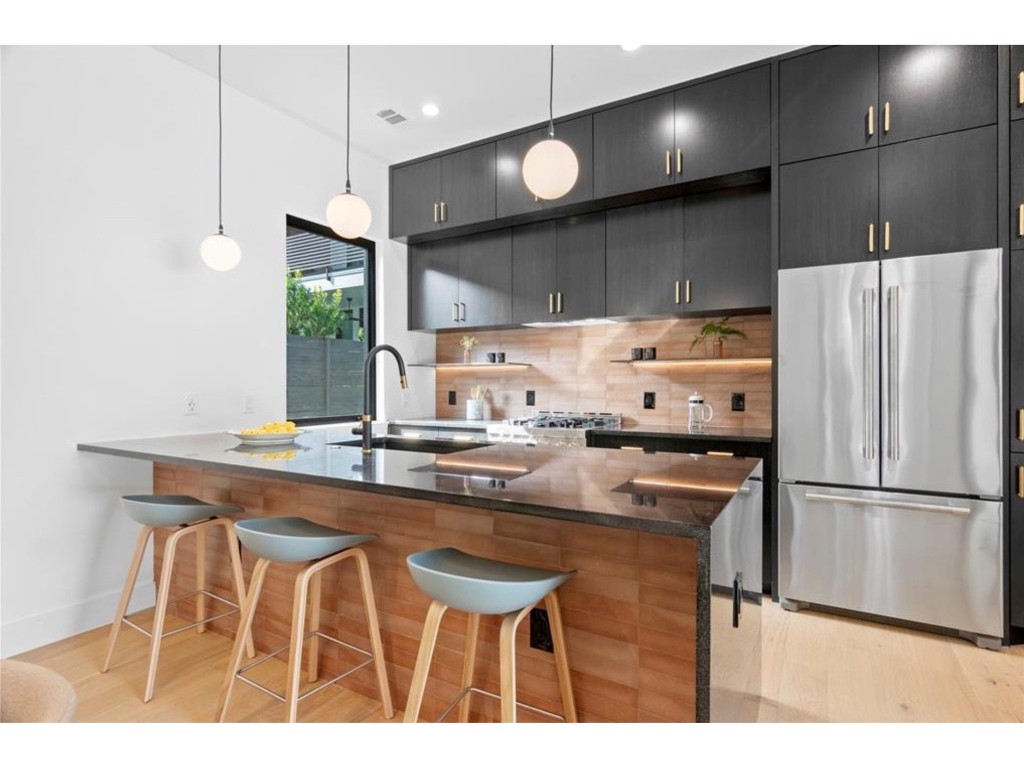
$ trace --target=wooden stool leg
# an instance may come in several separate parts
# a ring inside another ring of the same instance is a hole
[[[500,648],[500,687],[501,721],[512,723],[516,722],[516,677],[515,634],[520,623],[529,613],[536,604],[531,604],[517,613],[510,613],[505,615],[502,621],[499,644]]]
[[[464,660],[461,686],[461,690],[465,691],[472,686],[473,680],[479,630],[480,614],[471,612],[468,617],[465,641]],[[458,722],[465,723],[469,721],[471,694],[466,693],[459,705]]]
[[[242,604],[241,616],[227,668],[215,717],[218,722],[224,722],[230,697],[234,686],[236,674],[241,662],[246,643],[251,637],[250,631],[267,569],[271,562],[264,559],[258,559],[254,567],[250,585],[246,598]]]
[[[310,580],[309,601],[309,631],[313,633],[308,641],[307,660],[307,682],[314,683],[318,677],[318,669],[320,638],[315,632],[319,631],[320,623],[321,599],[321,581],[322,571],[316,571]]]
[[[241,617],[246,601],[246,590],[240,555],[240,546],[234,528],[233,522],[227,518],[221,518],[220,523],[224,526],[228,551],[240,617],[237,631],[242,632],[242,624]],[[250,629],[245,632],[246,652],[250,659],[255,657],[255,649]]]
[[[200,528],[195,532],[196,582],[196,588],[198,592],[196,596],[196,621],[201,623],[197,627],[197,634],[205,633],[206,597],[202,591],[206,589],[206,528]]]
[[[380,632],[379,622],[375,604],[375,600],[366,554],[360,549],[349,550],[356,561],[367,622],[370,645],[374,660],[374,664],[383,710],[386,718],[391,720],[394,716],[394,712],[386,669]]]
[[[428,678],[434,648],[441,620],[448,607],[436,600],[431,602],[425,621],[423,632],[404,716],[404,723],[414,723],[418,721],[419,712]]]
[[[311,568],[316,568],[315,564],[300,571],[296,579],[293,598],[292,633],[289,651],[286,689],[285,696],[287,722],[295,722],[297,717],[298,694],[300,683],[303,640],[305,633],[305,618],[308,588],[311,575]]]
[[[148,540],[154,529],[145,525],[138,535],[136,545],[129,568],[108,640],[106,656],[101,669],[104,673],[109,670],[116,643],[123,619],[126,614]]]
[[[573,723],[578,722],[571,680],[559,603],[556,592],[552,591],[545,599],[553,645],[554,658],[563,705],[563,715],[566,722]]]
[[[174,557],[178,541],[185,535],[192,532],[186,527],[182,527],[169,536],[165,545],[164,553],[153,625],[151,629],[150,657],[145,690],[143,698],[144,703],[148,703],[152,698],[154,693],[156,672],[168,602]]]

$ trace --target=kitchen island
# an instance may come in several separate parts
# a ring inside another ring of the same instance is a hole
[[[78,449],[154,462],[153,493],[192,495],[209,501],[238,503],[249,516],[302,515],[325,525],[380,534],[380,540],[365,546],[374,580],[388,672],[397,707],[405,705],[428,600],[411,581],[404,560],[409,553],[440,546],[456,546],[472,553],[530,565],[577,570],[560,592],[574,689],[581,720],[685,722],[744,718],[759,692],[759,616],[743,600],[742,584],[719,578],[712,589],[712,550],[722,565],[738,556],[737,535],[753,528],[731,519],[755,459],[495,444],[443,454],[380,448],[364,458],[358,446],[331,445],[352,440],[351,432],[319,428],[300,435],[294,446],[250,448],[222,433],[81,444]],[[464,617],[456,612],[443,625],[421,715],[435,719],[459,692]],[[354,571],[324,572],[323,630],[355,645],[365,645],[366,629]],[[517,648],[520,701],[557,713],[560,699],[551,653],[530,647],[529,622],[524,622]],[[294,567],[272,567],[254,626],[255,642],[262,651],[287,644]],[[497,690],[497,616],[481,623],[478,673],[482,687]],[[207,579],[226,592],[231,580],[216,543],[207,546]],[[179,558],[171,594],[191,591],[193,573],[188,555]],[[332,644],[322,652],[325,674],[345,669],[352,659]],[[377,688],[367,668],[339,683],[374,698]],[[496,719],[496,708],[489,700],[474,696],[474,719]],[[722,673],[723,708],[715,707],[715,668]],[[221,619],[214,630],[231,634],[234,619]],[[743,612],[746,632],[729,631]]]

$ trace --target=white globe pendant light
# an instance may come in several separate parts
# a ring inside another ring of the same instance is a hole
[[[562,197],[570,191],[576,183],[579,172],[579,163],[573,150],[566,143],[554,138],[553,111],[553,80],[554,46],[551,45],[551,56],[549,94],[549,120],[548,137],[531,147],[524,159],[522,171],[524,181],[528,189],[537,197],[544,200],[552,200]]]
[[[372,213],[365,200],[351,192],[351,188],[349,168],[350,164],[350,117],[351,65],[350,46],[346,46],[347,52],[346,121],[346,178],[345,191],[334,196],[329,202],[326,209],[326,219],[331,229],[343,238],[355,239],[363,236],[369,229],[372,219]]]
[[[223,149],[222,106],[221,47],[218,46],[218,205],[218,232],[205,238],[200,245],[200,254],[203,261],[208,267],[216,271],[229,271],[237,266],[241,259],[241,250],[236,241],[224,234],[222,210]]]

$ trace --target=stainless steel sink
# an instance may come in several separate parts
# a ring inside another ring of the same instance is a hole
[[[492,445],[492,443],[438,439],[429,439],[394,436],[374,437],[371,443],[372,449],[395,450],[439,454],[447,454]],[[327,443],[329,445],[355,447],[362,447],[361,439]]]

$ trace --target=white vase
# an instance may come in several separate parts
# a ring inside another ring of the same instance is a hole
[[[484,401],[471,399],[466,401],[466,420],[484,420],[483,409]]]

